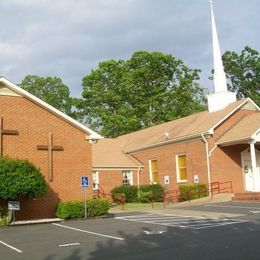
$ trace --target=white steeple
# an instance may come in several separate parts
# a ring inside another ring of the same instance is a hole
[[[214,80],[214,93],[209,95],[208,96],[208,108],[209,112],[212,112],[220,110],[226,107],[227,105],[236,101],[236,94],[228,91],[227,89],[227,85],[226,76],[224,70],[219,43],[215,20],[213,11],[212,0],[209,0],[210,4],[211,12],[212,32],[213,50],[214,72],[213,78]]]

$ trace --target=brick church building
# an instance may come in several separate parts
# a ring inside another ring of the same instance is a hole
[[[91,140],[102,138],[98,134],[39,99],[12,83],[3,77],[0,77],[0,156],[8,156],[11,158],[26,159],[36,165],[41,171],[44,176],[49,188],[47,195],[41,198],[24,200],[20,201],[21,210],[16,212],[16,219],[26,219],[47,218],[55,216],[55,209],[58,202],[69,200],[83,200],[83,192],[81,188],[81,176],[89,176],[91,188],[92,186],[91,176],[92,166],[92,147]],[[92,197],[92,188],[88,189],[88,197]]]
[[[234,192],[252,192],[260,191],[260,109],[250,98],[236,101],[236,94],[228,91],[225,73],[223,67],[213,12],[211,5],[214,70],[214,92],[208,96],[208,110],[162,124],[148,128],[112,139],[101,139],[98,144],[93,146],[93,181],[100,185],[108,194],[114,186],[123,184],[134,185],[160,183],[170,190],[177,190],[180,184],[191,184],[195,182],[206,183],[232,181]],[[98,185],[93,187],[98,190]]]

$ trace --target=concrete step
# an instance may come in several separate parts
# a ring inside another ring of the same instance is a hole
[[[260,192],[246,192],[242,193],[235,193],[233,198],[232,199],[232,200],[239,201],[260,201]]]

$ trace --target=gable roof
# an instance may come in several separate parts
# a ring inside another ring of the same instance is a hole
[[[100,139],[98,143],[94,145],[93,146],[93,151],[92,155],[93,161],[93,167],[96,168],[121,168],[119,169],[125,168],[129,169],[130,168],[136,168],[143,167],[143,166],[140,162],[136,160],[131,156],[122,152],[124,143],[120,141],[120,139],[105,138],[101,140]]]
[[[215,128],[219,126],[220,124],[241,107],[246,106],[259,110],[259,108],[251,99],[247,98],[232,103],[225,108],[221,110],[214,112],[203,111],[183,118],[178,119],[162,124],[151,127],[116,138],[120,140],[125,143],[124,148],[122,152],[129,153],[170,143],[189,139],[201,136],[202,135],[213,134]]]
[[[19,96],[25,97],[26,98],[36,104],[40,106],[50,112],[54,114],[65,121],[89,135],[89,139],[101,139],[102,137],[97,133],[67,115],[50,105],[38,98],[21,88],[16,85],[5,78],[1,76],[0,79],[0,83],[3,83],[7,88],[15,93]]]
[[[222,145],[229,145],[243,142],[247,142],[256,138],[256,137],[260,132],[260,113],[256,113],[245,117],[235,125],[219,139],[216,143]]]
[[[140,166],[142,164],[133,158],[131,153],[142,150],[167,144],[199,137],[202,135],[213,134],[215,129],[224,121],[236,111],[239,109],[249,109],[260,110],[259,108],[250,98],[237,101],[229,105],[224,109],[214,112],[205,111],[158,125],[134,132],[114,138],[107,138],[100,140],[97,144],[93,146],[93,161],[94,167],[106,167],[129,166],[129,168],[136,166]]]

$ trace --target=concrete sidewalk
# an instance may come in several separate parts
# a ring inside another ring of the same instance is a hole
[[[59,222],[63,221],[63,219],[55,218],[52,218],[48,219],[40,219],[30,220],[18,221],[12,222],[8,225],[10,226],[23,225],[38,224],[51,223]]]

